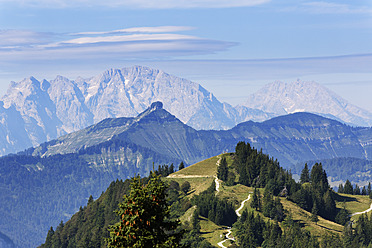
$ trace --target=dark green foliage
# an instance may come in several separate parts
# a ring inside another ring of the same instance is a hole
[[[345,184],[343,188],[344,188],[343,193],[348,194],[352,194],[354,193],[352,184],[351,183],[349,180],[346,180]]]
[[[104,247],[105,245],[104,239],[109,237],[109,233],[107,230],[108,226],[113,224],[119,221],[119,217],[113,212],[118,208],[118,203],[122,200],[122,196],[129,191],[129,179],[124,182],[118,180],[111,183],[107,190],[101,196],[98,200],[90,202],[86,207],[80,209],[77,213],[72,216],[70,220],[63,225],[62,222],[56,229],[54,232],[52,226],[49,231],[45,243],[39,247]]]
[[[339,211],[336,216],[335,219],[336,222],[344,226],[350,219],[349,215],[351,214],[346,210],[345,205],[345,201],[343,204],[343,208],[340,210]]]
[[[367,189],[364,185],[363,188],[359,187],[358,184],[355,184],[354,188],[349,180],[346,180],[345,185],[341,184],[338,187],[338,193],[342,193],[354,195],[370,195],[371,191],[371,184],[369,181],[368,187],[367,185]]]
[[[233,186],[235,183],[236,176],[235,173],[234,173],[230,170],[229,169],[228,173],[226,185],[229,186]]]
[[[361,192],[361,195],[367,195],[367,191],[364,185]]]
[[[219,225],[224,225],[231,226],[237,219],[237,218],[233,204],[224,199],[219,199],[215,194],[215,186],[214,181],[209,188],[205,191],[198,195],[193,197],[193,201],[198,207],[200,215],[207,218],[212,221]]]
[[[197,209],[193,212],[192,219],[192,231],[197,234],[200,234],[200,227],[201,229],[199,218],[199,210]]]
[[[353,192],[354,195],[360,195],[361,194],[360,187],[359,188],[358,184],[355,184]]]
[[[311,221],[317,223],[319,221],[318,216],[318,211],[319,213],[318,208],[315,200],[314,203],[311,213]]]
[[[276,248],[301,247],[318,248],[319,245],[315,237],[311,236],[309,232],[302,230],[298,223],[294,222],[290,216],[287,216],[283,224],[281,229],[277,223],[272,224],[269,222],[265,223],[259,215],[254,215],[254,212],[249,212],[243,211],[241,218],[233,225],[236,229],[236,235],[240,243],[240,247],[248,248],[252,247]]]
[[[161,177],[166,177],[171,174],[175,172],[174,169],[173,162],[170,166],[166,165],[159,165],[157,170],[156,172],[157,174],[163,176]]]
[[[185,166],[183,162],[183,160],[180,164],[178,169],[181,170],[185,168]]]
[[[292,174],[280,167],[278,161],[259,151],[251,147],[249,143],[239,142],[236,147],[235,159],[233,164],[239,175],[239,183],[248,186],[255,187],[268,188],[273,195],[278,195],[283,188],[287,189],[289,195],[297,191],[300,187],[292,178]]]
[[[120,221],[114,225],[110,226],[110,238],[107,239],[108,247],[135,247],[139,248],[156,247],[178,247],[182,233],[175,232],[179,224],[179,221],[172,221],[168,219],[169,215],[169,207],[166,201],[166,187],[165,183],[161,181],[160,177],[153,172],[150,172],[150,179],[147,184],[143,185],[139,176],[132,179],[131,188],[129,195],[124,195],[124,199],[119,205],[119,210],[116,211],[120,218]]]
[[[320,247],[329,248],[340,248],[344,247],[343,245],[343,241],[341,237],[337,235],[333,235],[327,234],[321,237],[321,240]]]
[[[326,192],[329,188],[328,180],[327,177],[326,173],[322,166],[322,164],[315,163],[311,170],[311,174],[310,179],[312,187],[316,189],[320,192]]]
[[[296,222],[294,222],[290,215],[289,216],[288,215],[283,223],[283,230],[284,228],[283,234],[278,242],[277,241],[278,245],[276,247],[284,248],[291,247],[299,247],[318,248],[319,244],[316,238],[317,237],[312,236],[308,231],[301,229],[300,225]]]
[[[338,189],[338,193],[344,193],[344,188],[342,182],[340,185],[339,183]]]
[[[183,193],[184,191],[184,194],[187,194],[189,191],[191,186],[189,182],[188,181],[184,181],[186,182],[182,183],[181,188],[180,188]]]
[[[345,247],[359,247],[368,246],[368,247],[372,246],[372,217],[370,217],[366,214],[362,214],[356,223],[355,229],[351,224],[347,224],[344,229],[344,243]]]
[[[262,206],[260,194],[259,190],[256,189],[258,188],[254,188],[254,190],[252,198],[251,204],[250,204],[252,208],[253,208],[257,211],[260,211],[261,210],[261,206]]]
[[[97,199],[115,179],[126,179],[136,174],[147,175],[152,168],[152,162],[180,162],[180,160],[156,153],[147,148],[117,140],[105,142],[99,145],[80,150],[78,154],[72,154],[56,155],[42,158],[22,155],[8,155],[0,158],[0,187],[1,191],[0,198],[0,221],[1,231],[7,234],[19,247],[35,247],[45,241],[46,232],[51,226],[56,227],[61,220],[66,221],[83,206],[85,206],[90,195]],[[139,167],[136,166],[138,155],[144,159]],[[120,158],[119,164],[116,158]]]
[[[300,183],[302,184],[308,182],[310,182],[310,178],[309,171],[307,163],[306,162],[303,170],[302,170],[300,178]]]
[[[355,182],[371,181],[372,178],[369,172],[372,167],[372,161],[364,159],[353,157],[338,157],[340,158],[326,159],[306,161],[307,165],[313,165],[316,163],[322,163],[323,167],[327,172],[328,176],[332,177],[333,181],[345,181],[348,179]],[[291,168],[294,174],[300,174],[303,167],[303,163],[299,163]],[[309,166],[309,170],[311,169]]]
[[[329,186],[327,177],[326,173],[323,169],[321,164],[316,164],[312,167],[310,179],[310,183],[305,183],[300,190],[293,194],[290,199],[296,203],[302,208],[310,212],[312,212],[315,204],[317,210],[317,215],[321,216],[326,219],[335,220],[337,210],[334,198],[334,192],[332,192]]]
[[[264,220],[258,215],[256,215],[252,212],[247,212],[247,210],[244,210],[241,217],[234,225],[236,229],[236,235],[238,238],[241,247],[260,247],[264,240],[264,234],[266,227]]]
[[[215,248],[212,245],[199,235],[196,234],[192,231],[190,231],[186,233],[180,243],[181,247],[188,248]]]
[[[274,199],[271,193],[267,191],[265,191],[265,192],[262,203],[262,212],[264,215],[265,216],[280,222],[280,221],[284,220],[284,209],[280,201],[279,197],[276,197],[274,201]]]
[[[228,175],[228,171],[227,162],[225,157],[222,157],[218,167],[217,170],[217,178],[223,181],[227,181]]]

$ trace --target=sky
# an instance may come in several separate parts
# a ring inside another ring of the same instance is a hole
[[[198,82],[220,100],[234,105],[243,103],[246,98],[264,85],[276,81],[290,82],[299,79],[306,81],[315,81],[329,88],[353,104],[372,112],[372,0],[360,0],[315,1],[307,0],[132,0],[121,1],[111,0],[0,0],[0,95],[4,95],[10,82],[33,76],[40,80],[45,79],[50,80],[60,75],[73,79],[79,76],[86,77],[94,76],[110,68],[121,68],[136,65],[148,66]]]

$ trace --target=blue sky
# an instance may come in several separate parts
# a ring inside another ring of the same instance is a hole
[[[276,80],[289,81],[299,78],[303,80],[314,80],[333,90],[349,101],[372,112],[372,16],[372,2],[363,0],[315,1],[299,0],[295,1],[245,0],[151,0],[102,1],[93,0],[0,0],[0,95],[4,94],[11,80],[17,81],[32,75],[39,79],[53,79],[57,75],[62,75],[73,79],[78,76],[89,77],[97,74],[109,68],[119,68],[137,64],[154,67],[198,82],[217,96],[220,100],[235,104],[243,102],[245,97],[257,90],[265,84]]]

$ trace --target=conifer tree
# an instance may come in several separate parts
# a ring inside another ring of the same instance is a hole
[[[169,168],[168,174],[169,173],[168,175],[174,173],[175,171],[174,172],[174,167],[173,163],[172,163]]]
[[[221,160],[219,165],[217,169],[217,178],[221,180],[226,182],[228,177],[228,173],[227,162],[225,157],[224,156]]]
[[[114,225],[109,228],[110,234],[110,238],[107,239],[108,247],[131,247],[136,248],[159,247],[177,247],[181,237],[181,233],[174,233],[179,223],[178,221],[170,221],[166,219],[169,217],[169,208],[166,201],[166,188],[165,183],[160,180],[160,176],[155,174],[154,172],[150,172],[150,181],[145,185],[143,185],[139,176],[132,178],[130,195],[125,195],[123,200],[119,205],[119,209],[117,213],[120,217],[120,222]]]
[[[353,187],[350,181],[348,180],[346,180],[344,187],[344,193],[347,194],[353,194]]]
[[[195,209],[195,210],[192,217],[192,229],[193,227],[192,231],[196,234],[200,234],[200,230],[201,228],[199,218],[199,213],[198,209]]]
[[[356,195],[360,195],[361,191],[360,193],[360,188],[357,183],[356,185],[355,183],[354,190],[353,194]]]
[[[311,221],[316,223],[316,225],[319,220],[318,217],[318,210],[317,205],[315,200],[314,203],[311,213]]]
[[[179,170],[181,170],[185,168],[185,166],[183,162],[184,161],[182,161],[179,166]]]
[[[338,193],[344,193],[344,188],[342,182],[340,185],[339,183],[338,189]]]
[[[254,192],[252,198],[251,205],[249,205],[257,211],[259,210],[259,199],[257,193],[258,189],[257,191],[257,188],[254,188]]]
[[[364,185],[361,192],[362,195],[367,195],[367,191]]]
[[[303,170],[302,170],[300,178],[300,183],[302,184],[310,181],[310,176],[308,166],[306,162]]]

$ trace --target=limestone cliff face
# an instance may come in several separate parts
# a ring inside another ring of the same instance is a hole
[[[175,115],[183,122],[197,129],[228,129],[243,121],[248,120],[262,121],[272,116],[260,110],[253,110],[244,106],[237,109],[226,103],[221,103],[212,94],[197,83],[170,75],[162,71],[140,66],[135,66],[130,68],[116,69],[110,69],[97,76],[87,79],[80,78],[73,80],[60,76],[53,80],[49,81],[44,80],[40,82],[32,77],[17,83],[12,82],[7,92],[0,100],[1,104],[0,109],[0,129],[5,135],[0,137],[0,155],[23,150],[31,145],[35,146],[43,142],[51,140],[65,134],[77,131],[107,118],[134,117],[146,110],[151,103],[161,100],[165,105],[165,109]],[[17,130],[13,130],[11,126],[18,126]],[[16,134],[23,131],[22,136]]]

